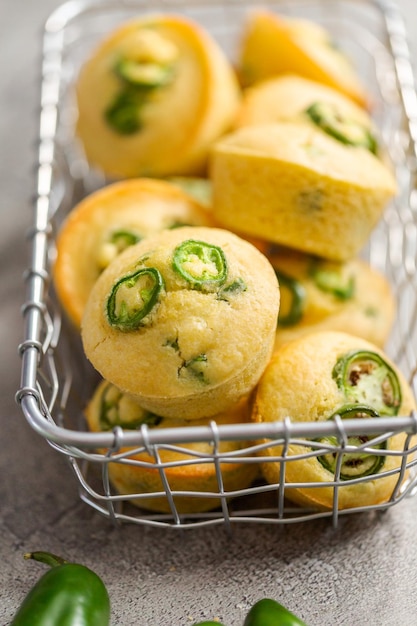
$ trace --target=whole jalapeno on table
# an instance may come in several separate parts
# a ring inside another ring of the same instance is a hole
[[[264,598],[255,603],[249,611],[244,622],[243,626],[307,626],[303,621],[279,603],[272,599],[268,598]]]
[[[58,556],[45,552],[34,552],[23,555],[28,558],[45,563],[51,567],[38,581],[27,595],[11,623],[11,626],[108,626],[110,622],[110,602],[108,593],[104,584],[98,575],[84,565],[68,562]]]

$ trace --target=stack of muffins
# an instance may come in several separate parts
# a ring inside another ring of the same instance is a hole
[[[85,410],[89,430],[154,428],[283,420],[320,421],[335,418],[409,414],[416,404],[404,377],[382,351],[395,319],[395,300],[387,279],[359,257],[383,211],[398,189],[369,108],[371,103],[352,66],[339,50],[329,45],[329,34],[316,24],[263,11],[248,16],[235,69],[209,33],[189,19],[175,15],[154,15],[134,20],[115,29],[82,66],[76,87],[78,110],[77,135],[89,164],[105,173],[109,185],[85,198],[68,216],[58,236],[54,280],[62,306],[81,335],[85,354],[103,379]],[[296,502],[329,509],[334,505],[334,484],[338,484],[340,508],[377,504],[390,498],[398,478],[384,473],[400,466],[403,435],[374,443],[371,437],[350,439],[350,452],[339,456],[332,441],[320,440],[317,453],[295,461],[301,449],[290,445],[286,467],[286,496]],[[109,464],[109,476],[116,490],[143,508],[170,512],[172,503],[164,494],[168,482],[178,512],[198,512],[219,506],[219,477],[210,458],[211,445],[193,442],[174,450],[164,447],[153,457],[146,451],[123,450],[124,459]],[[226,494],[249,486],[261,471],[266,482],[279,483],[281,447],[261,442],[259,464],[244,458],[248,442],[221,442],[218,451],[236,457],[221,464],[223,489]],[[308,482],[326,484],[322,487],[290,487]]]

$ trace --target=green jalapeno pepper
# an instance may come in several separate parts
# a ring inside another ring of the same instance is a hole
[[[107,317],[110,325],[115,327],[123,331],[130,331],[135,330],[144,324],[143,320],[151,311],[157,303],[161,291],[164,285],[163,279],[159,271],[155,268],[149,267],[145,267],[123,277],[116,282],[112,289],[107,301]]]
[[[109,383],[103,387],[100,399],[100,405],[99,422],[101,430],[106,431],[113,429],[116,426],[120,426],[126,429],[132,430],[138,428],[144,423],[151,427],[160,424],[163,418],[144,409],[115,386]]]
[[[230,303],[233,297],[246,291],[248,288],[245,282],[240,278],[239,278],[227,285],[224,285],[219,291],[218,295],[218,299]]]
[[[369,351],[351,351],[339,358],[333,369],[332,375],[338,386],[343,392],[347,400],[353,403],[361,403],[372,407],[381,415],[397,416],[401,403],[401,387],[397,375],[390,365],[377,353]]]
[[[329,135],[341,142],[347,145],[363,147],[376,155],[378,148],[376,139],[369,129],[354,120],[348,118],[339,112],[335,106],[328,103],[315,102],[304,111],[313,123]]]
[[[132,86],[142,88],[154,88],[163,86],[168,84],[173,79],[173,69],[172,65],[165,65],[155,62],[140,62],[133,60],[122,58],[114,65],[114,71],[117,76]]]
[[[280,287],[285,289],[289,292],[291,300],[288,312],[285,312],[281,306],[278,318],[278,327],[286,327],[295,325],[300,321],[304,313],[304,310],[306,298],[306,291],[302,284],[294,278],[274,268]]]
[[[223,251],[220,247],[202,241],[190,240],[183,241],[174,251],[172,266],[175,272],[185,279],[192,289],[208,291],[215,291],[226,281],[228,270],[226,258]]]
[[[255,603],[249,611],[244,622],[244,626],[306,626],[305,622],[296,616],[282,605],[272,599],[264,598]]]
[[[131,135],[142,129],[142,123],[140,117],[140,109],[144,99],[142,94],[133,88],[128,86],[118,93],[106,109],[104,113],[106,121],[111,128],[121,135]]]
[[[385,460],[385,456],[381,455],[375,455],[370,452],[359,452],[349,452],[343,453],[342,461],[340,471],[340,479],[345,481],[378,473],[383,467]],[[337,414],[343,419],[356,418],[354,419],[373,417],[378,418],[380,416],[373,408],[362,405],[344,405],[328,419],[333,419]],[[329,451],[324,454],[317,457],[318,461],[322,464],[325,469],[334,474],[336,470],[337,460],[337,453]],[[363,436],[350,436],[347,441],[348,445],[360,447],[366,446],[368,441],[372,440],[372,436]],[[323,443],[328,443],[335,446],[340,445],[337,437],[330,436],[317,440]],[[388,443],[384,441],[372,446],[377,450],[386,449]]]
[[[58,556],[45,552],[26,553],[25,558],[30,558],[44,563],[52,567],[38,581],[25,598],[10,626],[66,626],[107,626],[110,622],[110,603],[109,596],[104,584],[97,574],[88,568],[80,564],[68,562]]]
[[[102,270],[108,266],[114,258],[116,258],[122,251],[140,241],[140,235],[130,230],[124,229],[120,229],[109,233],[98,248],[96,261],[100,270]]]
[[[138,242],[141,238],[138,234],[130,230],[124,229],[120,229],[112,232],[109,238],[109,243],[113,244],[117,249],[119,253]]]
[[[147,102],[151,94],[157,89],[168,85],[174,78],[173,63],[143,62],[126,58],[120,58],[113,67],[114,74],[122,82],[122,88],[116,94],[114,98],[104,112],[105,118],[110,127],[118,133],[124,135],[134,134],[142,129],[142,123],[140,117],[141,109]]]
[[[319,261],[313,261],[310,266],[309,270],[309,274],[312,278],[315,284],[320,290],[331,294],[336,298],[343,301],[353,298],[355,291],[355,278],[353,275],[343,276],[342,266],[338,267],[335,265],[331,267],[328,263],[324,268]]]

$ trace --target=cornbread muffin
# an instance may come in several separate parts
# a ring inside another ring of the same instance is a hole
[[[245,233],[331,260],[344,261],[355,257],[365,244],[388,202],[397,193],[396,181],[387,167],[366,148],[347,146],[308,124],[283,122],[272,124],[244,127],[217,142],[212,151],[211,172],[214,217],[225,227],[233,227]]]
[[[396,311],[396,301],[390,285],[385,276],[360,258],[343,263],[331,262],[283,248],[275,248],[268,256],[276,272],[280,289],[280,308],[275,345],[275,350],[284,343],[311,332],[330,330],[344,331],[365,339],[381,347],[385,345],[393,325]]]
[[[80,328],[83,311],[91,289],[99,275],[112,259],[124,249],[145,237],[166,228],[174,228],[184,225],[213,226],[214,221],[207,210],[176,186],[164,181],[141,178],[123,181],[109,185],[91,194],[79,203],[67,217],[58,235],[56,243],[57,255],[54,267],[54,280],[57,294],[64,309],[76,328]]]
[[[259,382],[253,404],[253,421],[266,422],[288,418],[293,422],[322,422],[333,418],[337,414],[343,419],[366,419],[409,414],[416,406],[411,389],[398,369],[379,348],[364,340],[341,332],[324,331],[310,334],[283,345],[275,354]],[[361,448],[360,452],[349,450],[342,454],[337,502],[340,509],[379,504],[388,501],[399,479],[398,472],[388,477],[385,472],[400,468],[402,456],[392,456],[388,452],[403,450],[406,435],[402,433],[373,441],[376,435],[368,434],[347,436],[347,445]],[[337,479],[338,457],[332,446],[338,444],[337,436],[318,436],[303,444],[289,442],[285,475],[285,483],[331,483]],[[322,487],[287,487],[284,494],[294,502],[322,509],[333,508],[334,486],[330,484]],[[275,483],[279,480],[280,465],[277,460],[262,464],[262,472],[268,482]],[[265,456],[279,456],[283,450],[280,445],[262,449]],[[296,460],[290,458],[296,455],[306,455]]]
[[[285,74],[255,84],[245,90],[235,123],[236,129],[244,126],[283,121],[303,121],[314,125],[343,143],[349,145],[365,147],[375,154],[380,154],[380,149],[378,143],[378,131],[368,113],[349,98],[335,89],[306,78],[293,74]]]
[[[119,255],[103,272],[94,285],[87,303],[82,324],[82,338],[86,356],[104,378],[122,390],[135,396],[144,408],[164,417],[191,419],[211,416],[225,410],[251,391],[258,381],[272,353],[279,306],[279,290],[274,270],[265,256],[249,243],[228,231],[216,228],[185,227],[175,230],[165,230],[132,246]]]
[[[169,179],[172,183],[177,185],[187,193],[193,197],[209,211],[210,211],[213,219],[212,210],[213,201],[212,200],[212,187],[210,179],[206,178],[192,177],[173,177]],[[269,247],[269,242],[238,231],[233,226],[228,229],[230,230],[242,238],[247,240],[260,250],[262,253],[266,254]],[[213,222],[212,226],[218,226],[217,222]]]
[[[258,10],[250,15],[242,38],[239,64],[242,83],[248,85],[284,73],[294,73],[327,85],[343,93],[363,107],[369,107],[369,97],[355,69],[345,54],[332,42],[329,32],[322,26],[310,20],[286,17],[264,10]]]
[[[208,426],[212,420],[206,418],[190,422],[186,420],[160,417],[143,409],[135,399],[120,392],[117,388],[106,381],[101,381],[85,411],[89,429],[94,432],[110,430],[116,426],[121,426],[124,430],[139,429],[144,423],[151,429],[181,428],[193,426]],[[214,493],[220,491],[214,462],[201,462],[204,457],[213,457],[214,450],[211,442],[192,442],[190,443],[175,444],[180,450],[172,450],[173,445],[160,447],[158,451],[159,462],[166,464],[164,472],[171,491],[209,492]],[[157,459],[144,449],[140,450],[125,448],[117,452],[117,457],[127,458],[128,462],[110,462],[109,467],[109,479],[119,493],[125,495],[164,492],[165,488],[159,470],[154,468]],[[234,491],[248,487],[258,474],[259,466],[256,462],[242,462],[243,450],[249,443],[223,441],[218,444],[218,454],[232,454],[236,462],[220,463],[224,491]],[[206,511],[220,506],[220,499],[194,496],[174,496],[175,505],[179,513],[192,513]],[[248,401],[244,399],[223,413],[215,416],[216,425],[245,423],[249,421]],[[165,496],[147,498],[136,498],[131,501],[138,506],[155,511],[170,512],[170,504]]]
[[[158,177],[199,174],[204,171],[209,145],[229,128],[240,100],[240,91],[235,74],[222,50],[210,35],[198,25],[187,18],[168,14],[141,16],[120,26],[98,45],[92,55],[82,66],[76,85],[76,97],[78,112],[76,131],[84,150],[87,160],[111,178],[119,178],[145,176]]]

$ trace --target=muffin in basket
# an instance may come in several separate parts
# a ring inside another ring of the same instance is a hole
[[[88,161],[111,178],[146,176],[194,175],[204,171],[209,145],[230,127],[240,99],[240,92],[234,72],[222,50],[210,35],[192,20],[177,15],[159,14],[139,17],[119,26],[100,44],[82,67],[76,85],[76,97],[78,112],[76,130]]]
[[[416,407],[411,389],[397,367],[379,348],[364,340],[342,332],[324,331],[310,334],[285,344],[276,352],[259,383],[253,403],[253,419],[257,422],[267,422],[289,418],[294,422],[310,422],[314,425],[340,415],[340,419],[376,419],[410,414]],[[338,486],[337,502],[340,509],[374,505],[387,502],[400,481],[399,470],[403,456],[395,453],[403,450],[406,438],[404,432],[390,436],[355,433],[345,439],[348,449],[339,455],[335,447],[338,443],[337,436],[322,436],[317,432],[317,436],[304,441],[289,442],[288,457],[285,467],[286,496],[297,503],[320,509],[333,508],[336,482]],[[262,472],[269,483],[279,482],[280,464],[276,459],[283,451],[282,445],[264,448],[262,454],[272,460],[262,464]],[[307,483],[307,485],[291,487],[292,483]],[[326,483],[322,486],[310,486],[308,483]]]
[[[82,338],[86,356],[104,378],[122,390],[135,396],[143,407],[161,416],[192,419],[214,415],[228,408],[251,391],[258,381],[270,358],[273,347],[279,307],[279,289],[275,273],[267,258],[251,244],[226,230],[203,227],[184,227],[173,230],[165,230],[130,247],[113,260],[96,281],[87,303],[82,323]]]
[[[281,297],[275,348],[291,340],[311,332],[322,330],[332,330],[343,331],[361,337],[381,347],[386,344],[394,322],[396,310],[396,301],[390,285],[386,277],[363,260],[357,258],[343,263],[331,262],[285,248],[276,247],[267,255],[278,276]]]
[[[161,180],[140,178],[123,181],[109,185],[91,194],[84,199],[71,211],[61,228],[56,241],[57,254],[54,266],[54,281],[57,294],[64,309],[76,328],[80,328],[83,311],[90,292],[97,278],[114,257],[127,247],[136,243],[145,237],[164,229],[175,228],[183,225],[212,226],[215,222],[206,209],[175,185]]]
[[[395,179],[387,167],[366,148],[348,146],[308,124],[293,122],[279,122],[264,125],[244,127],[230,134],[216,143],[212,151],[211,168],[214,216],[220,224],[273,242],[332,260],[343,261],[353,258],[363,248],[389,200],[395,195],[397,188]]]
[[[118,493],[126,495],[141,494],[155,494],[151,497],[131,499],[132,503],[140,507],[154,511],[171,512],[169,501],[165,495],[154,495],[166,491],[161,476],[161,469],[154,467],[158,460],[163,466],[164,477],[171,491],[217,493],[221,488],[213,459],[215,455],[229,454],[228,461],[220,463],[222,487],[227,493],[249,487],[259,472],[259,463],[244,460],[244,449],[250,444],[246,441],[220,441],[216,450],[211,442],[203,442],[194,441],[185,443],[173,444],[160,446],[155,456],[145,449],[137,450],[125,448],[117,452],[117,459],[109,463],[109,479]],[[160,417],[142,408],[136,400],[119,391],[116,387],[106,381],[102,381],[98,386],[85,411],[87,421],[90,431],[95,432],[110,430],[116,426],[120,426],[126,430],[138,429],[145,424],[150,429],[167,429],[200,426],[207,426],[212,422],[212,418],[205,418],[191,422],[186,420]],[[220,498],[191,495],[174,495],[175,507],[179,513],[193,513],[207,511],[220,506]],[[245,423],[249,421],[248,399],[243,399],[224,413],[216,415],[213,419],[217,425]],[[236,462],[229,461],[232,456]]]
[[[366,148],[374,154],[380,154],[378,135],[378,130],[369,114],[362,108],[342,93],[333,88],[295,74],[283,74],[283,75],[259,82],[245,90],[234,126],[238,128],[250,125],[258,125],[273,122],[297,120],[312,124],[346,145],[361,146]]]
[[[294,73],[327,85],[340,91],[363,107],[370,107],[369,97],[356,70],[346,55],[333,43],[329,32],[318,23],[305,19],[288,17],[264,10],[257,10],[250,15],[242,39],[239,64],[241,79],[245,86],[270,77],[289,72]]]

